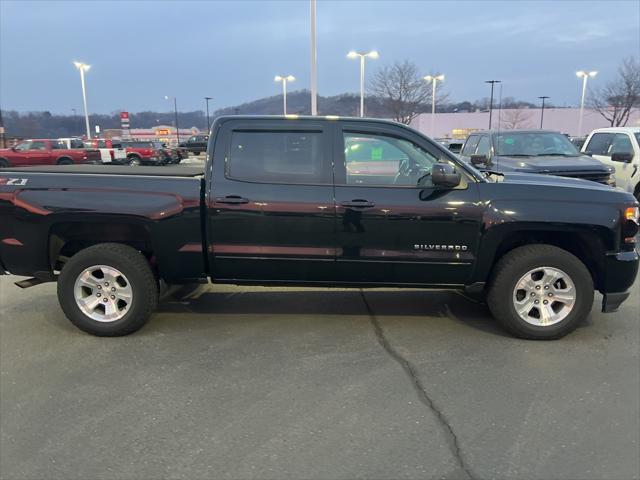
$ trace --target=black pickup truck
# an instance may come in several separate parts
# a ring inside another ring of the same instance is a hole
[[[639,267],[634,241],[638,228],[638,205],[632,194],[585,180],[540,175],[480,173],[440,145],[408,127],[377,119],[294,117],[221,117],[213,125],[204,172],[190,167],[139,168],[91,166],[0,169],[0,272],[32,277],[17,283],[22,288],[57,279],[59,303],[69,319],[81,329],[99,336],[125,335],[142,327],[156,306],[161,283],[213,282],[239,284],[356,287],[414,287],[454,289],[486,302],[496,318],[514,335],[534,339],[554,339],[567,334],[591,312],[595,289],[603,294],[602,310],[613,311],[626,299]]]

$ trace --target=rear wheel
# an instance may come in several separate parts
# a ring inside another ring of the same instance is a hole
[[[105,243],[90,247],[76,254],[64,265],[58,280],[58,300],[65,314],[74,325],[84,331],[99,336],[120,336],[129,334],[141,328],[147,321],[158,302],[158,284],[145,257],[141,253],[126,245]]]
[[[590,311],[593,303],[594,292],[593,281],[587,268],[579,259],[567,251],[551,245],[529,245],[517,248],[506,254],[497,264],[487,297],[488,305],[494,316],[503,326],[513,334],[521,338],[546,340],[559,338],[571,332],[583,321]]]
[[[71,165],[75,162],[72,161],[72,159],[68,158],[65,157],[58,160],[57,163],[59,165]]]

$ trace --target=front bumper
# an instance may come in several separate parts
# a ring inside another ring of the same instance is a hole
[[[605,261],[604,281],[601,290],[603,295],[602,312],[608,313],[617,311],[620,305],[628,298],[630,294],[629,290],[635,281],[638,272],[640,260],[637,250],[607,254]]]

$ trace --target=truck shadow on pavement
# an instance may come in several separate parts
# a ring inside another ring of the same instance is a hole
[[[202,321],[215,321],[217,315],[279,315],[288,316],[295,315],[318,316],[353,316],[370,315],[358,289],[344,290],[302,290],[284,291],[279,289],[215,291],[210,285],[189,285],[177,288],[163,297],[157,311],[161,313],[188,313],[202,315]],[[474,302],[455,292],[426,290],[380,290],[372,289],[363,291],[374,315],[382,321],[396,320],[400,317],[421,317],[426,324],[437,322],[441,325],[443,319],[494,335],[505,337],[511,337],[495,321],[486,305]],[[415,325],[415,318],[411,323]]]

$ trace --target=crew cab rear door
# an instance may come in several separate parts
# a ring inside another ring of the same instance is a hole
[[[335,240],[332,173],[332,151],[328,123],[309,120],[259,119],[229,119],[222,124],[217,134],[212,154],[212,171],[208,173],[210,189],[208,193],[208,236],[213,279],[234,279],[240,281],[329,281],[333,279],[335,260]]]
[[[450,161],[451,157],[434,144],[407,129],[388,124],[344,121],[338,123],[334,147],[337,244],[337,276],[344,282],[397,284],[452,285],[464,283],[471,273],[477,250],[481,217],[475,180],[463,172],[463,181],[459,187],[447,190],[435,189],[428,178],[432,165],[441,160]]]

